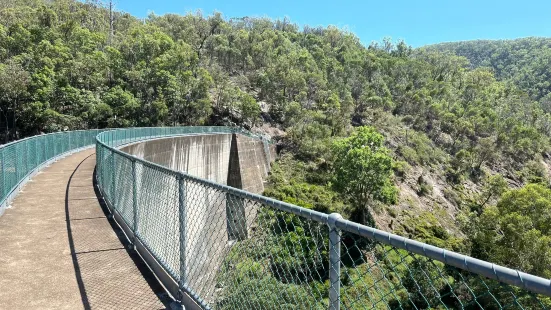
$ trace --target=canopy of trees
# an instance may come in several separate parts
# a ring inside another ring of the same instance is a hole
[[[548,266],[551,262],[551,203],[551,191],[549,187],[538,184],[530,184],[520,189],[516,189],[505,193],[496,205],[486,208],[481,216],[472,227],[473,241],[473,252],[479,257],[500,264],[505,265],[547,278],[551,277],[551,271]]]
[[[472,67],[487,67],[492,69],[498,79],[511,81],[520,88],[529,93],[531,97],[537,100],[545,98],[546,108],[551,108],[551,96],[548,95],[551,93],[551,38],[532,37],[513,40],[484,40],[457,42],[443,43],[430,46],[426,48],[446,52],[450,52],[468,58]]]

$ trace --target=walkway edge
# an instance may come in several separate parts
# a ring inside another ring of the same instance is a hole
[[[105,195],[101,187],[97,186],[97,175],[94,176],[95,185],[99,191],[102,200],[107,207],[115,222],[122,230],[127,240],[131,245],[134,239],[133,245],[134,249],[159,282],[170,295],[174,301],[171,305],[171,309],[202,310],[203,308],[195,302],[195,300],[185,292],[180,290],[177,284],[162,266],[140,241],[139,238],[135,238],[131,228],[126,223],[117,210],[113,208],[109,201],[105,199]]]
[[[38,166],[21,179],[21,181],[15,186],[1,203],[0,206],[0,216],[2,216],[15,198],[21,190],[31,179],[34,176],[39,172],[53,163],[61,159],[71,155],[78,152],[93,148],[95,147],[95,144],[93,144],[80,148],[71,150],[67,152],[63,153],[48,160]]]

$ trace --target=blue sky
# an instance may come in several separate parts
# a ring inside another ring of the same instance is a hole
[[[441,42],[480,39],[505,39],[532,36],[544,36],[551,37],[551,0],[408,0],[331,0],[270,0],[266,1],[260,0],[217,1],[207,0],[115,0],[116,9],[128,12],[138,17],[146,17],[150,11],[157,14],[194,12],[199,9],[207,15],[216,10],[224,14],[226,18],[249,16],[278,18],[289,17],[291,21],[300,25],[322,26],[333,25],[348,29],[356,34],[365,45],[373,41],[379,41],[386,36],[396,39],[402,39],[414,47]]]

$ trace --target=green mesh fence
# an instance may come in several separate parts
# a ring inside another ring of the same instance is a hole
[[[0,214],[5,207],[14,196],[19,188],[28,178],[33,173],[44,164],[61,155],[87,146],[91,146],[95,144],[95,138],[101,130],[84,130],[80,131],[60,132],[35,136],[10,143],[0,146],[0,186],[1,190],[0,209]]]
[[[114,147],[142,140],[173,135],[242,133],[236,129],[223,127],[187,127],[182,128],[142,128],[102,132],[97,139],[97,180],[104,199],[126,229],[131,240],[143,245],[167,274],[179,290],[170,292],[177,298],[183,298],[185,292],[204,308],[225,309],[545,309],[551,306],[550,281],[446,251],[323,214],[215,183],[145,161],[122,152]]]

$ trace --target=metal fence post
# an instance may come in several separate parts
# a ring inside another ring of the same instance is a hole
[[[15,144],[13,145],[15,154],[14,161],[14,172],[16,177],[16,181],[15,184],[17,184],[17,181],[20,179],[19,176],[20,169],[18,169],[18,163],[19,155],[17,149],[18,151],[18,145]]]
[[[178,286],[179,284],[180,293],[183,294],[186,281],[186,252],[185,254],[186,246],[185,238],[186,230],[186,210],[185,206],[186,202],[185,196],[186,194],[183,174],[178,174],[179,192],[179,235],[180,247],[179,252],[180,260],[179,277],[180,275]],[[180,296],[181,298],[184,296]]]
[[[42,141],[42,151],[43,155],[42,162],[46,162],[47,160],[47,138],[49,137],[45,137],[44,141]]]
[[[132,158],[131,162],[132,164],[132,169],[133,191],[133,229],[132,227],[133,233],[133,238],[132,242],[134,249],[135,247],[135,241],[137,238],[137,186],[136,167],[136,163],[135,159]]]
[[[112,207],[113,207],[112,214],[113,215],[116,208],[116,198],[115,200],[116,194],[115,196],[116,188],[116,169],[115,158],[115,154],[112,150],[111,153],[111,159],[112,163],[111,168],[112,166],[111,178],[112,182],[111,187],[111,194],[110,192],[111,197],[108,197],[111,199]]]
[[[340,310],[340,282],[341,246],[341,232],[335,225],[336,221],[341,220],[342,216],[337,213],[333,213],[328,216],[329,236],[329,280],[330,284],[329,291],[329,310]]]
[[[33,163],[33,169],[37,167],[39,163],[38,162],[38,139],[33,139],[34,145]]]
[[[25,162],[25,171],[24,175],[25,175],[30,171],[29,166],[29,140],[27,140],[24,142],[25,146],[25,157],[24,155]]]
[[[7,194],[6,185],[6,178],[5,159],[5,148],[4,148],[0,150],[1,159],[2,185],[2,198],[6,198],[3,196]]]

